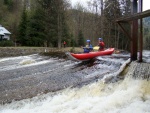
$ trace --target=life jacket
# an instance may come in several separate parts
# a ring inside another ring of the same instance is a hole
[[[84,49],[83,47],[84,50],[84,53],[88,53],[93,50],[93,48],[91,44],[90,45],[86,45]]]
[[[104,42],[100,41],[102,42],[99,42],[99,48],[100,46],[99,50],[104,50],[105,45]]]

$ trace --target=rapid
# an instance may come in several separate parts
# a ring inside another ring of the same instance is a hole
[[[150,113],[150,82],[149,80],[134,78],[128,74],[126,76],[116,77],[120,70],[121,71],[124,64],[128,62],[129,58],[129,54],[122,54],[118,55],[114,54],[111,56],[99,57],[92,61],[87,63],[75,62],[68,60],[61,59],[57,58],[52,58],[35,54],[35,55],[5,58],[0,59],[0,91],[1,89],[0,95],[4,98],[9,97],[6,94],[11,96],[16,91],[15,95],[19,95],[23,92],[26,92],[26,90],[20,91],[22,89],[26,89],[25,85],[31,94],[33,87],[44,92],[44,88],[49,91],[45,94],[37,91],[33,98],[28,97],[20,99],[20,101],[15,101],[15,100],[8,104],[0,105],[0,113],[63,113],[134,113]],[[144,61],[150,63],[150,51],[145,51]],[[25,81],[26,78],[29,81]],[[57,80],[54,82],[52,81]],[[9,82],[6,84],[4,83]]]

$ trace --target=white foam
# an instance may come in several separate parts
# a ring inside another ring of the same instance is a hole
[[[18,57],[14,57],[2,58],[1,57],[0,62],[8,61],[9,60],[13,60],[11,61],[16,60],[26,58],[29,56],[20,56]]]
[[[134,80],[131,78],[126,78],[124,81],[116,83],[108,84],[103,84],[102,81],[85,86],[79,89],[78,88],[72,89],[67,89],[53,96],[50,95],[52,94],[47,94],[45,99],[42,100],[37,97],[31,100],[30,99],[19,101],[21,102],[14,102],[8,105],[1,106],[0,108],[0,112],[3,113],[55,113],[134,113],[132,112],[141,113],[149,113],[150,111],[150,106],[149,108],[150,102],[150,88],[149,90],[150,85],[150,81],[140,80]]]
[[[0,71],[12,70],[15,69],[27,67],[38,65],[44,64],[52,62],[54,62],[57,60],[52,58],[51,59],[45,60],[44,59],[41,61],[37,61],[38,57],[38,55],[36,54],[32,54],[34,55],[22,56],[16,57],[4,58],[0,60],[0,62],[10,61],[9,62],[8,66],[6,63],[5,66],[0,67]],[[32,57],[37,56],[34,58]],[[12,62],[12,64],[9,63]]]
[[[101,57],[101,56],[96,58],[99,60],[106,61],[110,61],[116,63],[123,63],[124,61],[124,59],[120,58],[119,57],[116,61],[116,58],[114,58],[111,56],[105,56]]]
[[[3,69],[0,70],[6,70],[4,71],[9,70],[17,69],[21,68],[33,66],[43,64],[49,63],[54,61],[50,59],[48,60],[41,61],[39,62],[34,62],[33,60],[33,62],[30,60],[31,63],[26,64],[28,65],[24,65],[12,66],[7,66],[7,68]]]

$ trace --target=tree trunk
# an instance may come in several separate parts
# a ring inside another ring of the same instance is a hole
[[[118,35],[117,44],[117,48],[119,48],[119,34],[120,34],[118,29]]]
[[[58,12],[58,47],[60,50],[61,46],[62,34],[62,25],[61,16]]]
[[[104,30],[103,23],[103,15],[104,17],[103,12],[103,0],[101,0],[101,37],[103,37],[103,31],[104,33],[103,28]]]

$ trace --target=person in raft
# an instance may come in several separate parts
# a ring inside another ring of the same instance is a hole
[[[84,48],[83,46],[84,52],[84,53],[88,53],[93,50],[93,48],[90,42],[90,40],[85,41],[87,42],[87,44]]]
[[[103,51],[105,46],[105,43],[104,43],[102,38],[99,38],[99,42],[98,47],[99,45],[99,51]]]

